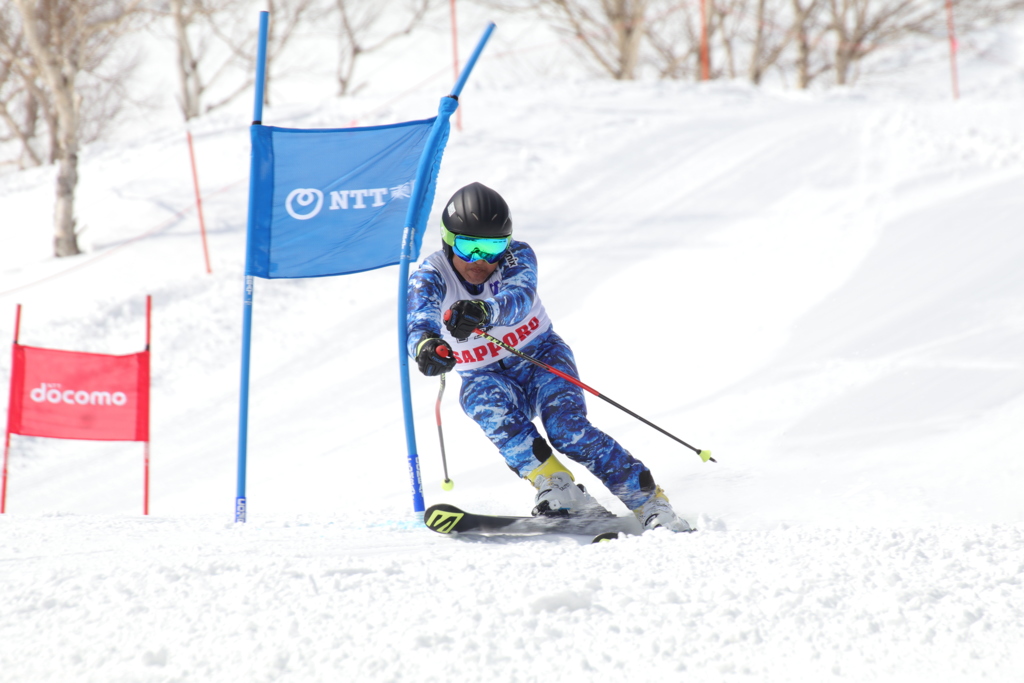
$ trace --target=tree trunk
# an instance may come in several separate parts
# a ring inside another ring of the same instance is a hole
[[[731,34],[726,23],[728,16],[731,12],[735,11],[733,7],[718,7],[712,4],[712,0],[708,0],[709,4],[710,16],[714,17],[715,33],[719,33],[719,38],[725,57],[725,68],[729,78],[736,78],[735,58],[733,42],[734,34]]]
[[[808,43],[805,32],[801,30],[797,38],[797,85],[799,89],[806,89],[810,83],[809,64],[809,58],[810,52]]]
[[[75,85],[78,65],[72,62],[63,64],[58,55],[44,44],[38,30],[35,4],[29,0],[15,0],[21,13],[25,38],[51,95],[58,129],[56,154],[58,167],[54,221],[54,254],[59,257],[75,255],[80,253],[75,232],[74,201],[78,178],[78,139],[79,110]]]
[[[759,86],[764,73],[763,55],[765,50],[765,30],[766,0],[757,0],[757,7],[755,17],[755,32],[751,59],[748,71],[748,76],[752,84]]]
[[[199,80],[198,65],[193,55],[187,31],[189,20],[185,15],[184,0],[171,0],[171,11],[174,25],[177,47],[177,62],[180,90],[180,104],[183,115],[186,121],[199,116],[201,88]]]
[[[807,25],[809,18],[811,5],[806,8],[801,6],[799,0],[793,0],[794,20],[794,36],[797,54],[796,60],[797,76],[797,87],[805,90],[811,81],[810,66],[811,51]]]
[[[842,86],[847,84],[849,70],[851,62],[853,44],[851,38],[851,31],[848,22],[852,20],[854,24],[851,30],[856,31],[860,29],[860,17],[855,4],[842,0],[832,0],[830,4],[831,20],[831,27],[836,39],[836,47],[834,53],[834,71],[837,85]]]
[[[80,253],[77,241],[74,207],[78,179],[79,123],[79,108],[72,78],[62,75],[60,92],[54,92],[59,131],[58,135],[56,196],[54,220],[54,252],[57,257],[72,256]]]
[[[537,6],[551,8],[557,25],[580,41],[581,46],[599,66],[617,80],[631,80],[635,78],[640,57],[639,50],[646,31],[646,13],[648,0],[572,0],[537,0]]]
[[[836,50],[835,57],[835,65],[836,85],[843,86],[848,83],[849,70],[851,65],[851,51],[846,43],[844,43],[844,38],[840,35],[840,47]]]
[[[644,31],[644,19],[646,8],[646,0],[618,0],[612,10],[610,18],[613,30],[615,34],[620,58],[616,80],[633,80],[636,75],[636,71],[639,61],[639,50]]]
[[[72,256],[80,253],[75,227],[74,207],[75,195],[78,179],[78,154],[62,155],[58,163],[58,171],[56,191],[54,253],[57,257]]]

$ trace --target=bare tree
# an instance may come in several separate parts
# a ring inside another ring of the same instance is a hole
[[[962,33],[967,33],[996,25],[1020,16],[1024,11],[1024,0],[952,0],[951,4],[956,17],[956,24]],[[939,27],[940,35],[945,27]]]
[[[737,43],[745,43],[744,36],[748,23],[748,0],[703,0],[706,4],[708,27],[708,38],[709,42],[714,39],[715,44],[719,46],[723,55],[721,73],[729,78],[735,78],[737,74],[736,62],[738,57],[737,52],[743,47]]]
[[[26,54],[30,56],[33,68],[24,70],[40,80],[39,94],[45,101],[44,107],[53,111],[52,129],[55,143],[55,160],[58,166],[56,186],[54,253],[58,257],[79,254],[75,225],[74,202],[78,178],[78,154],[88,122],[83,116],[83,100],[110,93],[99,84],[95,84],[98,91],[87,93],[80,77],[86,74],[101,74],[121,38],[141,21],[140,0],[14,0],[25,44]],[[123,79],[123,73],[107,78],[107,84]]]
[[[822,59],[820,47],[825,34],[829,27],[821,21],[821,15],[825,0],[790,0],[793,14],[791,32],[794,47],[796,51],[795,65],[797,73],[797,88],[806,89],[815,78],[829,69],[831,63]]]
[[[922,3],[917,0],[827,0],[832,29],[835,35],[834,66],[837,85],[844,85],[849,82],[851,66],[880,47],[897,41],[911,33],[927,33],[942,25],[944,20],[942,3]]]
[[[179,84],[179,106],[186,121],[224,106],[250,90],[254,84],[257,32],[255,5],[251,0],[164,0],[157,13],[169,16],[177,52],[176,64]],[[269,14],[264,99],[269,104],[272,79],[276,74],[274,64],[304,25],[319,14],[316,0],[265,0],[265,8]]]
[[[636,77],[640,60],[641,44],[644,38],[649,0],[532,0],[531,7],[552,23],[556,29],[573,37],[588,59],[617,80],[631,80]]]
[[[792,32],[783,26],[782,12],[785,0],[756,0],[753,21],[753,29],[750,39],[750,54],[747,71],[748,78],[754,85],[759,85],[766,71],[777,64],[789,45],[792,37]]]
[[[179,84],[178,104],[186,121],[227,104],[249,89],[252,84],[251,64],[256,32],[249,3],[244,0],[170,0],[168,5],[162,6],[162,12],[170,15],[177,52],[176,64]],[[211,103],[208,96],[211,90],[218,91],[218,99]],[[235,81],[225,90],[221,85],[233,77]]]
[[[35,84],[25,74],[30,62],[20,31],[15,30],[19,23],[13,13],[13,8],[9,6],[0,7],[0,124],[0,143],[18,142],[18,167],[42,165],[44,156],[36,149],[40,104],[30,87]]]
[[[564,33],[575,38],[589,60],[616,79],[633,79],[641,66],[652,66],[661,78],[680,79],[701,77],[702,8],[706,14],[706,37],[713,51],[709,72],[710,78],[737,77],[743,68],[754,83],[759,83],[766,70],[778,64],[790,42],[789,17],[784,17],[788,0],[517,0],[480,0],[486,5],[507,11],[532,10]]]
[[[334,0],[334,9],[337,13],[340,26],[341,47],[339,54],[337,70],[338,95],[355,94],[364,84],[356,86],[354,82],[355,65],[360,56],[376,51],[399,37],[410,34],[424,19],[428,12],[439,4],[439,0],[408,0],[400,11],[393,5],[386,6],[378,0]],[[383,33],[375,30],[381,17],[386,13],[390,25],[396,25],[396,17],[400,12],[403,16],[399,28]]]
[[[690,2],[678,2],[674,0],[669,4],[656,6],[647,19],[645,26],[645,37],[651,49],[651,60],[660,77],[672,79],[695,78],[699,77],[700,21],[699,13],[693,9],[695,5]]]
[[[0,121],[7,133],[0,135],[0,142],[18,141],[20,146],[16,163],[19,167],[34,166],[54,162],[56,157],[55,117],[46,97],[31,55],[26,47],[24,37],[20,29],[20,15],[11,4],[0,6]]]
[[[186,121],[199,116],[202,96],[208,86],[203,80],[199,65],[199,56],[208,53],[202,44],[194,45],[188,30],[198,22],[200,17],[206,17],[204,3],[184,0],[170,0],[170,12],[177,49],[177,64],[179,87],[179,106]]]
[[[300,28],[304,26],[307,20],[318,15],[316,0],[264,0],[269,17],[264,96],[265,105],[270,103],[272,75],[276,75],[273,65],[291,42],[299,33]],[[255,64],[255,50],[249,50],[246,54],[251,55],[250,64]]]
[[[706,3],[707,39],[709,43],[709,78],[740,77],[741,66],[754,84],[759,84],[765,72],[779,61],[789,42],[789,29],[781,24],[789,18],[781,18],[787,0],[699,0]],[[666,0],[660,4],[652,0],[652,11],[648,18],[646,36],[656,68],[661,76],[667,78],[697,78],[701,76],[700,62],[701,16],[699,4],[688,0]]]
[[[652,65],[662,78],[691,78],[700,74],[701,4],[707,12],[707,39],[713,51],[710,78],[737,77],[744,68],[751,82],[758,85],[771,68],[787,75],[795,72],[796,87],[803,89],[832,69],[838,85],[849,82],[853,65],[876,49],[899,42],[914,33],[945,38],[940,21],[944,6],[942,0],[477,0],[482,4],[505,11],[532,11],[575,40],[588,59],[616,79],[633,79],[641,65]],[[1024,0],[951,0],[963,36],[972,30],[1024,12]]]

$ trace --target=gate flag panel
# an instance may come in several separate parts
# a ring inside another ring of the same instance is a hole
[[[8,465],[12,434],[61,439],[144,442],[143,514],[149,515],[150,450],[149,445],[151,296],[146,297],[146,345],[144,351],[127,355],[114,355],[69,351],[26,346],[19,343],[21,304],[17,306],[12,357],[12,366],[0,496],[0,513],[6,512]]]
[[[148,441],[149,383],[150,356],[149,351],[123,356],[116,356],[47,349],[16,345],[14,351],[12,404],[10,411],[10,432],[19,435],[67,439],[118,441]]]

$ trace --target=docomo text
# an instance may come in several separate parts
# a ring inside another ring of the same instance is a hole
[[[48,402],[55,404],[113,406],[125,406],[129,398],[124,392],[94,391],[67,389],[63,389],[61,383],[44,383],[30,391],[30,399],[38,403]]]

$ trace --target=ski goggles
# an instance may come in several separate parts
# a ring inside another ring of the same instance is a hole
[[[505,237],[479,237],[460,235],[451,232],[441,223],[443,242],[451,247],[455,255],[465,262],[472,262],[483,260],[492,264],[497,262],[507,250],[511,241],[511,236]]]

